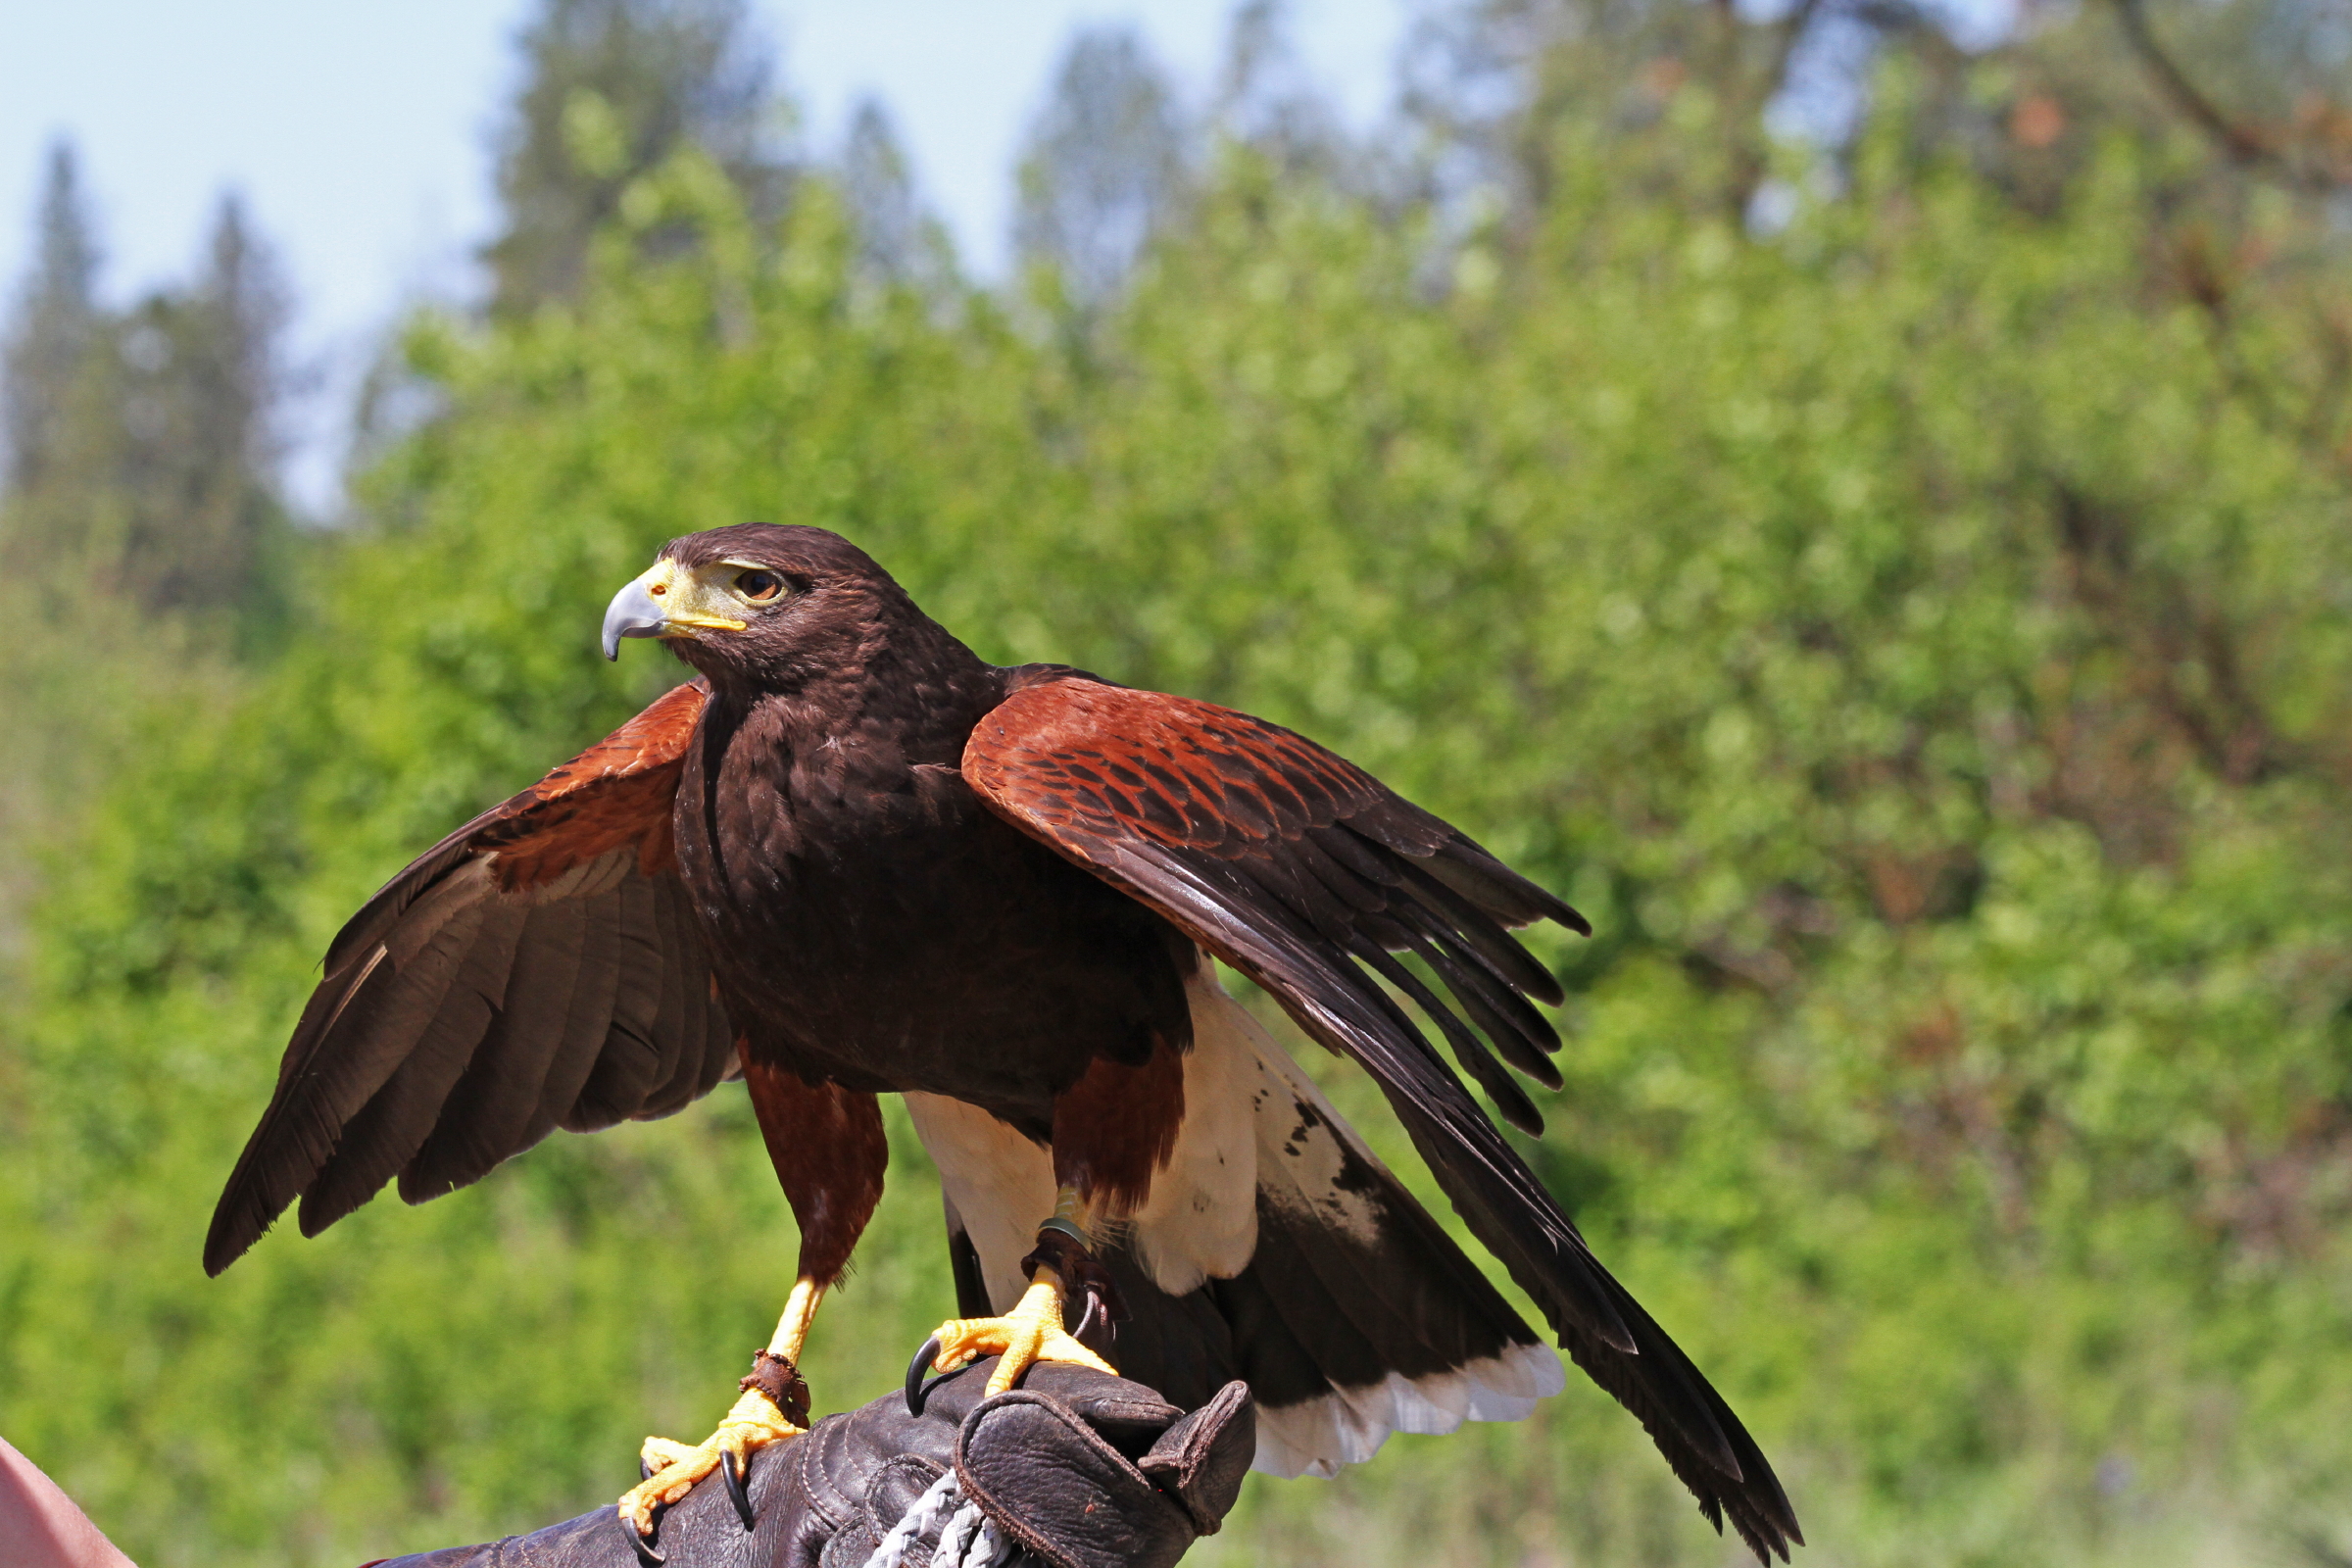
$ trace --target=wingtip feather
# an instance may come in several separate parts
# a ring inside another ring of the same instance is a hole
[[[240,1225],[233,1227],[224,1223],[224,1215],[217,1215],[208,1233],[203,1251],[203,1268],[208,1278],[217,1278],[253,1247],[268,1226],[246,1233],[246,1227]]]

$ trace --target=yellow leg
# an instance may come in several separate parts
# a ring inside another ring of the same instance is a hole
[[[984,1392],[991,1398],[1015,1385],[1030,1367],[1040,1360],[1073,1363],[1115,1375],[1115,1369],[1064,1330],[1065,1285],[1054,1267],[1040,1264],[1020,1301],[1004,1317],[948,1320],[936,1333],[939,1348],[932,1362],[934,1370],[944,1371],[972,1359],[996,1353],[1001,1359]],[[1059,1193],[1053,1223],[1084,1234],[1078,1223],[1081,1210],[1076,1192],[1066,1188]]]
[[[647,1437],[640,1453],[648,1478],[620,1497],[617,1507],[640,1536],[652,1536],[656,1511],[681,1500],[724,1462],[731,1461],[736,1477],[744,1475],[751,1455],[760,1448],[805,1433],[762,1388],[747,1386],[710,1438],[693,1446],[659,1437]],[[825,1288],[805,1277],[796,1283],[766,1352],[795,1366]]]
[[[770,1352],[797,1365],[818,1307],[826,1292],[826,1287],[805,1277],[796,1282],[768,1347]]]

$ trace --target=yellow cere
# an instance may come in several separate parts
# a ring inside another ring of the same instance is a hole
[[[660,562],[641,578],[651,596],[662,607],[663,619],[659,635],[664,638],[690,634],[696,630],[744,631],[749,622],[723,612],[737,607],[725,586],[741,568],[738,564],[725,564],[704,572],[692,571],[666,560]]]

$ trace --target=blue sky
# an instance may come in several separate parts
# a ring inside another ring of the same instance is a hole
[[[492,222],[487,137],[514,80],[513,38],[530,10],[527,0],[12,0],[0,9],[0,279],[22,276],[42,151],[60,133],[76,142],[100,219],[110,295],[119,298],[186,272],[221,190],[235,187],[281,255],[298,301],[297,346],[340,384],[368,340],[409,299],[469,288],[468,254]],[[969,264],[989,275],[1004,266],[1013,150],[1073,26],[1128,20],[1196,95],[1205,90],[1220,54],[1231,0],[753,0],[756,13],[780,47],[785,81],[805,110],[805,136],[821,150],[835,143],[858,94],[877,93],[897,117],[927,197],[949,221]],[[1359,127],[1386,107],[1413,0],[1291,0],[1292,30],[1314,76]],[[315,500],[331,473],[335,416],[323,401],[313,414],[296,479]]]

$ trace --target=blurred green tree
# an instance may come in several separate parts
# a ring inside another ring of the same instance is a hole
[[[790,172],[779,142],[785,123],[772,84],[771,59],[742,0],[544,0],[519,38],[524,76],[497,141],[497,189],[504,212],[503,231],[483,252],[494,275],[494,306],[510,313],[575,294],[592,241],[631,183],[687,144],[702,149],[727,174],[754,213],[771,219],[780,209]],[[667,231],[643,236],[657,250],[685,242],[686,235]]]

